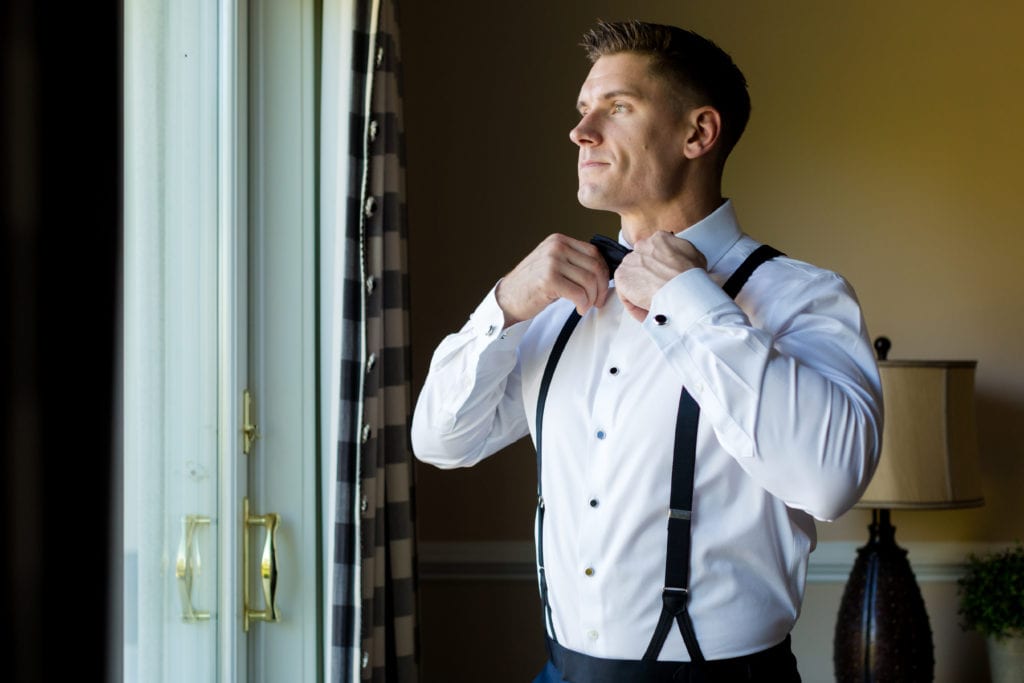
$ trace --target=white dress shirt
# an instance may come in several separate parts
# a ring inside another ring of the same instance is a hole
[[[612,291],[603,308],[590,310],[578,324],[558,364],[547,398],[543,435],[544,551],[555,638],[565,647],[601,658],[641,659],[661,613],[675,419],[681,386],[686,386],[701,408],[693,501],[689,610],[706,659],[735,657],[771,647],[785,638],[795,623],[803,596],[808,555],[815,543],[814,518],[830,521],[854,505],[875,470],[882,426],[882,398],[877,366],[855,293],[839,275],[783,256],[761,265],[733,302],[720,286],[759,244],[742,233],[728,200],[710,216],[677,235],[690,241],[707,258],[707,270],[690,269],[667,283],[653,298],[650,314],[642,324],[630,316]],[[470,466],[529,433],[535,439],[535,413],[540,381],[553,343],[574,305],[557,300],[535,318],[503,329],[504,319],[492,289],[460,332],[447,336],[436,350],[412,420],[412,445],[417,458],[442,468]],[[678,629],[673,626],[659,659],[681,661],[690,659]],[[658,313],[667,317],[667,324],[655,324]]]

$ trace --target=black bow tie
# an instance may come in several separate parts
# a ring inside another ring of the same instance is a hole
[[[613,277],[616,269],[623,259],[631,250],[625,247],[618,242],[602,235],[594,235],[589,242],[597,247],[604,259],[608,267],[610,277]]]

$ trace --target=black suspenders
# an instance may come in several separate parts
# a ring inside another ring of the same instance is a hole
[[[643,657],[643,661],[657,661],[674,619],[678,624],[692,662],[703,662],[704,658],[699,646],[688,611],[688,589],[691,517],[699,412],[699,407],[684,387],[681,392],[676,424],[670,492],[665,579],[663,594],[663,606],[659,621],[647,650]]]
[[[542,379],[539,392],[536,417],[536,436],[538,501],[537,505],[536,524],[537,569],[540,594],[547,624],[554,638],[554,629],[548,597],[543,552],[543,524],[545,507],[542,490],[542,441],[541,437],[545,404],[550,383],[559,359],[576,325],[581,318],[577,311],[573,310],[563,327],[552,348]]]
[[[681,392],[675,432],[668,527],[665,581],[662,612],[643,661],[656,661],[674,621],[678,624],[691,660],[695,662],[704,661],[687,609],[692,501],[699,412],[699,407],[684,387]],[[551,350],[542,378],[537,402],[536,431],[538,502],[536,521],[538,580],[545,617],[552,639],[556,641],[548,596],[543,554],[543,539],[544,503],[542,487],[542,432],[544,408],[553,374],[568,341],[581,317],[574,309],[564,324]],[[750,255],[723,285],[723,290],[734,299],[753,272],[763,263],[783,254],[770,246],[762,245]]]

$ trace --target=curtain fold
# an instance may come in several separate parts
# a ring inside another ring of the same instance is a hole
[[[338,373],[337,394],[328,398],[336,407],[336,446],[328,476],[327,593],[328,680],[417,681],[418,673],[417,591],[413,472],[409,434],[411,407],[404,154],[399,33],[396,0],[355,1],[351,37],[338,29],[350,3],[340,2],[338,12],[324,4],[322,194],[334,193],[334,200],[321,199],[323,243],[334,276],[322,275],[324,287],[341,287],[330,292],[332,327],[327,325],[331,358],[325,369]],[[347,57],[340,45],[350,39],[350,72],[328,61]],[[349,102],[347,115],[341,106],[329,107],[329,98],[343,99],[347,79]]]

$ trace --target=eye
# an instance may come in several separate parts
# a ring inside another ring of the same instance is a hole
[[[614,114],[618,114],[625,113],[629,110],[625,103],[618,102],[613,104],[612,110]]]

